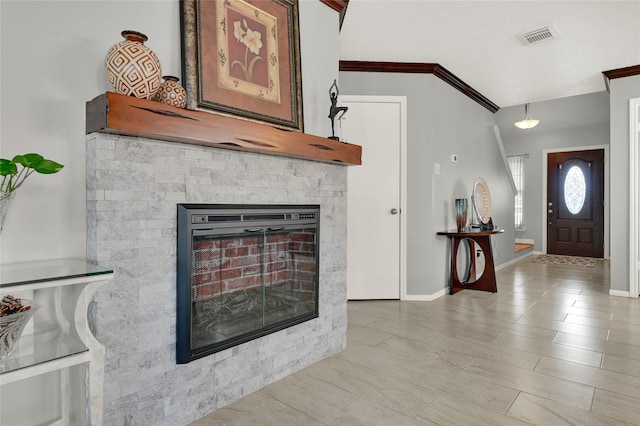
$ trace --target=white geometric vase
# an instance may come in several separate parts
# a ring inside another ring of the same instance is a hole
[[[114,45],[106,55],[106,69],[109,82],[116,92],[127,96],[131,95],[139,98],[150,99],[160,90],[162,71],[160,61],[152,50],[143,44],[148,39],[146,35],[135,31],[126,30],[121,33],[125,40]]]
[[[174,106],[180,108],[185,108],[187,101],[187,94],[185,89],[178,83],[179,79],[174,76],[163,76],[164,81],[161,85],[159,90],[152,99],[152,100]]]

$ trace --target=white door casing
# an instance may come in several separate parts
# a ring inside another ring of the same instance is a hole
[[[629,233],[630,237],[629,246],[629,264],[630,268],[629,275],[629,296],[636,299],[639,295],[640,287],[640,195],[640,98],[630,99],[629,105],[630,111],[630,136],[629,140],[630,150],[630,176]]]
[[[347,283],[347,299],[406,299],[404,238],[406,230],[405,218],[406,206],[405,190],[406,186],[406,97],[386,96],[340,96],[340,104],[349,108],[338,126],[342,141],[363,146],[362,165],[348,168]]]

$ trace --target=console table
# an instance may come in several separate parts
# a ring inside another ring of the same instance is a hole
[[[462,232],[455,230],[437,232],[437,235],[447,236],[451,239],[450,280],[450,295],[464,289],[469,289],[494,292],[497,292],[497,288],[494,263],[490,237],[493,235],[503,233],[503,229],[486,230],[474,229],[470,229]],[[463,245],[468,251],[470,261],[467,270],[467,277],[460,279],[458,272],[458,267],[457,258],[461,242],[467,238],[468,244]],[[478,277],[476,271],[476,264],[475,247],[476,243],[484,251],[485,265],[483,273]]]

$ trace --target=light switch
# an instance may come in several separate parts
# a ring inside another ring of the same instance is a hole
[[[439,174],[440,176],[440,164],[438,163],[434,163],[434,175],[438,176]]]
[[[458,163],[458,155],[456,154],[451,154],[450,157],[451,162],[454,163]]]

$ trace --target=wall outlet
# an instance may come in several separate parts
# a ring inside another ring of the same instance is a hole
[[[440,175],[440,164],[438,163],[434,163],[434,175],[436,176]]]
[[[450,157],[450,161],[453,163],[458,163],[458,155],[456,154],[451,154]]]

